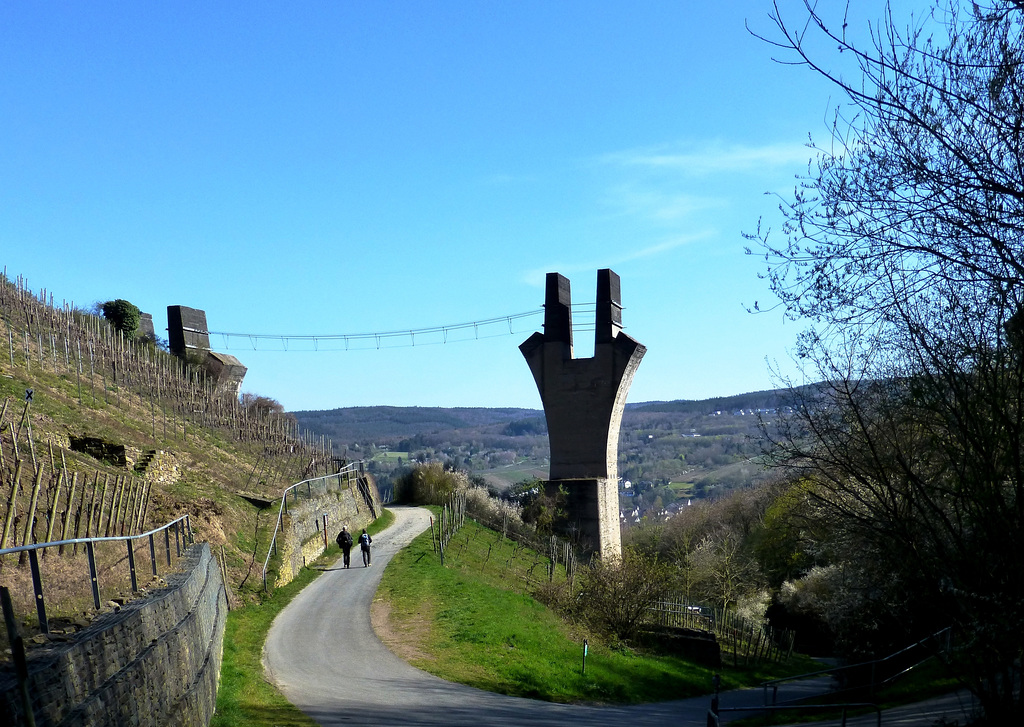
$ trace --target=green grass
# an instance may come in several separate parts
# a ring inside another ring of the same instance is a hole
[[[514,485],[525,480],[531,480],[545,477],[547,472],[546,465],[535,461],[527,460],[508,466],[504,466],[491,469],[476,469],[477,473],[487,478],[498,480],[509,486]]]
[[[260,602],[229,612],[227,619],[220,683],[217,696],[216,711],[210,727],[287,727],[317,725],[314,721],[288,702],[280,692],[263,677],[262,652],[268,631],[275,617],[301,590],[319,576],[322,571],[307,567],[288,585],[277,589]],[[394,522],[394,514],[386,509],[379,518],[367,528],[369,533],[376,534]],[[332,545],[313,565],[336,559],[341,551],[336,545]]]
[[[669,487],[676,493],[677,497],[692,497],[695,489],[695,483],[688,481],[674,481],[669,483]]]
[[[379,596],[389,600],[396,631],[420,633],[419,656],[412,659],[413,664],[442,678],[501,693],[558,702],[637,703],[674,699],[709,694],[714,670],[678,658],[645,654],[604,644],[594,635],[568,625],[527,593],[526,573],[539,580],[543,574],[534,564],[546,560],[522,548],[515,555],[513,543],[469,521],[448,546],[445,568],[433,552],[429,533],[422,535],[392,560],[384,574]],[[808,665],[801,660],[786,666],[770,665],[755,669],[721,669],[723,689],[753,684],[785,673],[798,673]],[[590,641],[585,674],[583,670],[583,639]]]
[[[388,564],[379,595],[391,601],[392,615],[399,623],[422,622],[427,625],[426,655],[412,662],[443,678],[502,693],[562,702],[637,703],[708,694],[713,671],[676,658],[647,656],[627,649],[607,647],[590,635],[572,629],[527,593],[529,584],[542,578],[544,559],[485,528],[469,522],[448,547],[448,567],[442,568],[431,548],[429,532],[420,536]],[[233,611],[228,615],[216,712],[210,727],[295,727],[315,724],[264,679],[261,651],[273,619],[299,592],[322,572],[315,568],[304,568],[296,579],[255,604]],[[724,689],[782,675],[787,669],[770,668],[762,670],[722,670]],[[394,515],[387,510],[367,530],[374,535],[393,523]],[[314,565],[337,558],[340,550],[333,544]],[[590,648],[583,674],[583,639],[589,636]],[[789,673],[809,670],[803,662],[790,664]]]

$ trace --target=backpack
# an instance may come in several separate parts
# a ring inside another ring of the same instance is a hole
[[[339,547],[343,548],[347,547],[351,547],[352,543],[352,538],[351,534],[347,531],[342,530],[338,533],[337,540]]]

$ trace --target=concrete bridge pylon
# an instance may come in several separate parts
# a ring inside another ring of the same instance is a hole
[[[629,388],[646,348],[622,331],[622,309],[619,276],[609,269],[598,270],[594,357],[576,359],[573,354],[571,295],[569,279],[557,273],[548,273],[546,277],[544,331],[533,335],[519,346],[534,376],[543,404],[550,442],[550,470],[546,488],[552,494],[563,489],[567,496],[565,528],[576,537],[585,550],[599,554],[602,559],[618,558],[621,554],[618,496],[618,440],[622,416]]]

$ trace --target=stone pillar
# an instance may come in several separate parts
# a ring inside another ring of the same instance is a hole
[[[167,306],[168,328],[168,341],[171,352],[180,356],[191,350],[210,351],[210,342],[205,311],[184,306]]]
[[[202,364],[210,375],[217,383],[218,392],[237,399],[247,368],[233,355],[211,351],[208,325],[205,311],[178,305],[167,307],[168,325],[168,340],[170,351],[181,358],[189,354],[199,355]]]
[[[628,390],[646,348],[623,332],[619,275],[608,269],[598,270],[595,350],[593,358],[579,359],[573,357],[571,298],[569,280],[558,273],[548,273],[546,281],[544,332],[534,334],[520,346],[537,384],[547,420],[550,446],[549,489],[565,488],[568,493],[569,528],[574,528],[584,546],[606,558],[621,555],[619,523],[617,459],[619,430]]]
[[[139,336],[149,341],[156,341],[156,337],[152,314],[143,312],[140,312],[140,319],[138,331]]]

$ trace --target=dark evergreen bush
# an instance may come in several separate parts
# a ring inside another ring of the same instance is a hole
[[[141,310],[129,301],[122,299],[117,299],[102,303],[100,307],[103,315],[117,330],[122,331],[127,337],[133,337],[137,334],[141,316]]]

